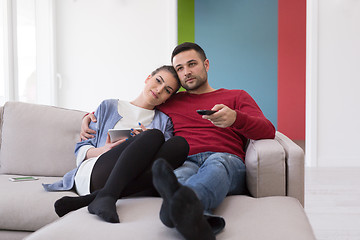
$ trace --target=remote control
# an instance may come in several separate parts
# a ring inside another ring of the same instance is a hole
[[[196,110],[198,114],[203,115],[210,115],[216,112],[217,111],[209,110]]]

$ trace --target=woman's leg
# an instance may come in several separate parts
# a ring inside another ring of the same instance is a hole
[[[156,129],[152,129],[144,132],[138,136],[123,150],[116,163],[104,187],[100,190],[95,198],[88,207],[89,212],[98,215],[106,221],[115,223],[119,222],[115,204],[121,193],[126,186],[137,177],[146,169],[149,168],[158,150],[164,142],[164,138],[162,132]],[[94,168],[93,172],[99,170]]]
[[[154,161],[157,159],[162,158],[169,163],[172,168],[175,169],[181,166],[187,158],[189,150],[189,146],[187,142],[184,138],[179,136],[175,136],[167,140],[161,147],[155,156]],[[153,195],[158,196],[157,192],[153,186],[152,181],[152,177],[151,166],[137,178],[133,181],[125,188],[120,197],[135,196]]]
[[[139,135],[137,136],[129,139],[121,144],[106,152],[101,155],[96,162],[94,166],[91,174],[90,183],[90,192],[92,193],[103,188],[105,185],[120,156],[127,147],[143,135]]]
[[[168,162],[171,167],[175,169],[179,167],[183,164],[187,157],[189,152],[189,146],[187,142],[184,137],[178,136],[174,136],[166,141],[161,147],[159,151],[157,153],[155,157],[155,159],[159,158],[163,158]]]
[[[94,167],[95,171],[92,172],[90,183],[90,194],[82,196],[76,197],[72,197],[66,196],[61,198],[56,201],[54,205],[55,211],[59,217],[61,217],[72,211],[76,210],[89,205],[95,198],[100,189],[104,186],[110,174],[123,150],[137,138],[134,137],[110,150],[102,155],[97,161]]]
[[[54,204],[55,211],[60,218],[70,212],[77,210],[81,208],[89,205],[95,198],[98,192],[98,190],[87,195],[74,197],[66,196],[63,197],[57,200]]]
[[[102,155],[98,160],[94,167],[91,180],[91,189],[92,193],[84,196],[76,197],[64,197],[55,202],[55,211],[60,217],[70,212],[89,205],[95,198],[100,189],[104,186],[117,160],[122,152],[137,137],[135,137],[111,150]],[[163,158],[169,163],[172,168],[176,168],[182,165],[188,155],[189,149],[189,145],[183,137],[175,136],[166,141],[160,148],[153,159]],[[120,193],[119,197],[132,196],[142,196],[157,195],[156,191],[153,187],[152,182],[151,163],[148,168],[133,181],[130,182],[124,189],[122,193]]]

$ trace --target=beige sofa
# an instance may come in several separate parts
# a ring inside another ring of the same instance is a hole
[[[100,239],[106,235],[106,239],[183,239],[177,232],[162,225],[158,217],[161,202],[160,198],[144,198],[122,199],[117,202],[117,208],[121,223],[117,224],[107,223],[88,213],[85,207],[60,218],[55,214],[53,205],[56,200],[65,195],[77,195],[73,192],[44,192],[41,183],[51,183],[59,179],[69,170],[75,167],[74,146],[78,140],[80,125],[84,112],[48,106],[15,102],[9,102],[0,108],[0,239],[28,239],[32,240],[47,239]],[[315,239],[314,235],[303,209],[304,201],[304,155],[302,149],[278,131],[275,140],[250,141],[246,154],[247,184],[251,196],[229,196],[214,212],[226,218],[226,226],[216,239]],[[8,178],[14,176],[37,176],[40,180],[23,182],[11,182]]]

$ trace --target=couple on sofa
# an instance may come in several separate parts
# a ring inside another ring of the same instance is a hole
[[[245,194],[245,152],[244,147],[248,139],[256,139],[275,138],[275,128],[265,117],[256,103],[246,91],[238,90],[214,89],[208,84],[207,72],[209,68],[209,62],[202,48],[194,43],[182,43],[175,48],[171,57],[172,66],[164,66],[157,69],[146,79],[143,91],[136,99],[130,102],[111,100],[103,101],[97,109],[94,115],[90,114],[84,118],[82,129],[82,141],[76,145],[77,168],[65,175],[62,182],[43,186],[48,190],[68,190],[74,187],[80,196],[60,198],[55,204],[56,213],[60,216],[87,205],[89,212],[97,215],[108,222],[119,222],[115,204],[118,198],[129,196],[142,196],[150,194],[155,188],[163,199],[160,211],[160,218],[163,224],[171,228],[175,227],[185,239],[215,239],[215,235],[224,228],[225,222],[223,218],[211,215],[211,210],[217,207],[228,194]],[[108,133],[108,129],[135,129],[138,123],[143,131],[132,130],[133,137],[111,142]],[[216,112],[210,115],[198,115],[197,109],[210,109]],[[188,91],[176,93],[181,84]]]

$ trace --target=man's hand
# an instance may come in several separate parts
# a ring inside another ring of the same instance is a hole
[[[223,128],[229,127],[235,122],[237,115],[236,111],[231,109],[227,106],[223,104],[217,104],[210,110],[214,110],[218,112],[215,113],[210,115],[203,115],[202,118],[211,121],[215,126]]]
[[[91,121],[93,122],[97,122],[97,120],[93,113],[90,113],[83,118],[81,128],[80,136],[81,140],[87,140],[91,138],[94,138],[94,135],[91,135],[96,133],[97,132],[89,128],[89,125]]]

